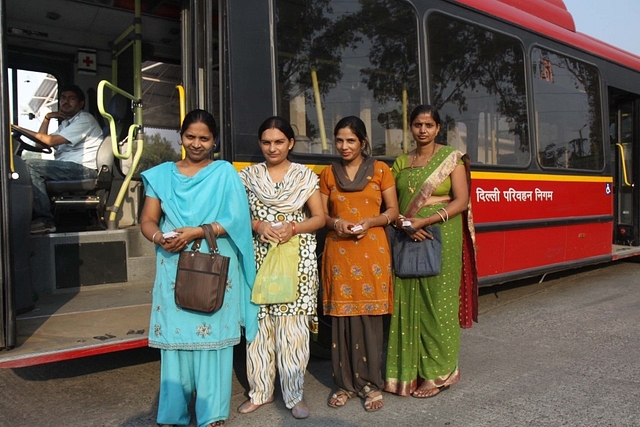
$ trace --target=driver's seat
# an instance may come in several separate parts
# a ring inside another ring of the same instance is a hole
[[[103,131],[104,139],[99,148],[96,155],[97,179],[57,180],[46,181],[46,187],[51,200],[52,209],[56,218],[56,223],[64,227],[65,220],[59,217],[61,212],[73,210],[86,211],[90,210],[96,213],[96,224],[85,224],[88,226],[97,225],[101,228],[105,228],[106,224],[105,217],[106,206],[113,180],[115,157],[113,153],[111,136],[107,125]],[[108,111],[113,117],[116,122],[118,136],[123,126],[123,120],[127,115],[130,104],[126,98],[117,94],[110,100]]]

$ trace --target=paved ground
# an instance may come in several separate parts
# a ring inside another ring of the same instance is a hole
[[[385,407],[377,413],[366,413],[357,399],[337,411],[325,405],[332,386],[329,361],[315,358],[310,362],[306,383],[306,399],[313,415],[305,421],[294,420],[280,400],[249,415],[236,414],[235,409],[245,398],[242,357],[238,357],[231,416],[228,425],[232,427],[251,426],[474,426],[640,426],[640,263],[620,262],[525,286],[485,290],[480,299],[481,315],[479,324],[463,332],[460,362],[462,381],[435,399],[422,400],[385,395]],[[69,426],[154,426],[158,381],[158,354],[150,348],[17,370],[0,370],[0,426]]]

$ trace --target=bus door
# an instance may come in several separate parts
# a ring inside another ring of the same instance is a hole
[[[639,114],[639,102],[636,96],[632,96],[632,94],[611,90],[610,127],[611,152],[614,156],[614,216],[615,220],[614,229],[614,244],[626,246],[636,246],[640,244],[639,235],[638,212],[639,203],[638,194],[635,190],[635,170],[637,153],[640,152],[635,146],[640,136],[638,126]]]

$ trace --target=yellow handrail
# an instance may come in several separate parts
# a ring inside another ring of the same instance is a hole
[[[620,150],[621,161],[623,173],[623,177],[625,185],[629,187],[633,185],[629,182],[628,178],[628,175],[626,165],[626,159],[624,153],[624,146],[620,143],[616,143],[616,145]]]
[[[407,101],[408,97],[407,92],[406,85],[403,84],[402,95],[402,113],[403,125],[402,131],[403,139],[402,143],[403,153],[407,154],[409,145],[408,140],[409,135],[408,126],[408,106],[407,108],[408,103]]]
[[[312,66],[311,73],[312,81],[316,106],[316,110],[317,114],[322,148],[323,152],[327,152],[328,148],[322,108],[322,103],[316,69]]]
[[[97,90],[97,102],[99,111],[102,116],[106,118],[109,124],[110,135],[112,140],[112,148],[115,157],[119,159],[129,159],[131,156],[134,137],[134,132],[142,127],[137,124],[133,124],[129,127],[127,141],[132,142],[126,146],[125,154],[121,154],[119,148],[119,144],[115,120],[112,115],[107,112],[105,108],[105,101],[104,88],[106,87],[115,92],[135,102],[140,102],[134,96],[103,79],[99,84]]]
[[[185,90],[182,85],[176,85],[179,95],[179,106],[180,124],[180,128],[183,122],[186,115],[186,99]],[[186,156],[186,152],[183,146],[181,144],[181,157],[183,160]]]
[[[140,104],[140,100],[134,96],[103,79],[99,84],[97,90],[97,102],[99,111],[102,116],[106,118],[109,123],[109,129],[112,145],[112,150],[115,157],[119,159],[130,159],[134,144],[134,138],[136,148],[131,165],[124,179],[113,205],[109,209],[110,212],[107,224],[108,229],[115,229],[117,214],[126,195],[129,184],[138,165],[144,148],[144,140],[141,124],[133,124],[129,127],[125,152],[121,154],[115,120],[112,115],[105,110],[105,98],[104,91],[107,87],[114,93],[120,94],[135,103]]]

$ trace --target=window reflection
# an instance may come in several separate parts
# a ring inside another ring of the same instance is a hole
[[[601,170],[604,166],[604,153],[599,76],[595,67],[550,51],[534,47],[532,54],[534,101],[539,163],[544,167]]]
[[[296,132],[295,152],[334,154],[333,127],[341,118],[350,115],[358,116],[365,122],[372,144],[373,154],[379,156],[396,156],[402,153],[402,139],[411,140],[410,133],[403,131],[403,112],[419,103],[419,80],[417,32],[417,18],[406,3],[395,0],[372,0],[364,2],[346,2],[327,0],[276,0],[276,9],[279,112],[291,122]]]
[[[516,39],[440,13],[432,13],[427,18],[430,89],[432,103],[440,109],[447,144],[455,146],[462,151],[468,153],[473,163],[489,165],[526,166],[530,162],[525,85],[524,51]]]

